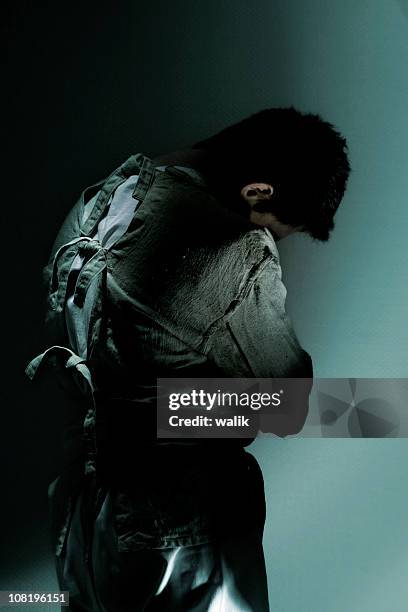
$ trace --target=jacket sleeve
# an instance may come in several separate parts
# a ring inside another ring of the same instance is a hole
[[[289,391],[293,388],[293,396],[287,414],[282,416],[280,429],[277,422],[278,435],[286,435],[300,432],[306,419],[308,408],[308,399],[312,385],[313,371],[311,357],[301,347],[285,309],[286,289],[281,279],[281,269],[277,260],[271,259],[252,283],[246,290],[243,298],[237,306],[220,321],[218,327],[211,336],[209,357],[225,377],[286,378],[305,379],[300,391],[299,385],[288,385]]]

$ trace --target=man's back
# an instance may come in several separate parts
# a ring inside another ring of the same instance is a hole
[[[157,377],[310,376],[310,360],[300,347],[284,312],[285,289],[281,282],[278,253],[271,233],[230,210],[212,193],[202,176],[191,168],[156,169],[150,159],[140,154],[129,159],[106,180],[84,193],[67,218],[55,242],[49,265],[45,269],[45,279],[49,285],[48,340],[54,347],[68,350],[65,368],[57,367],[72,395],[72,410],[67,419],[65,449],[69,465],[59,484],[66,508],[55,520],[57,554],[62,556],[80,487],[82,459],[92,475],[96,463],[103,485],[89,494],[87,514],[108,492],[118,552],[125,552],[204,544],[229,533],[249,533],[255,529],[261,536],[265,517],[262,476],[254,458],[243,450],[250,440],[217,440],[210,444],[195,440],[193,444],[156,441],[155,421]],[[101,229],[120,186],[137,174],[138,178],[132,197],[139,202],[124,231],[112,241]],[[70,362],[86,368],[86,385],[79,369],[68,368]],[[77,410],[83,400],[85,409]]]
[[[83,248],[74,244],[64,262],[64,252],[59,257],[59,276],[67,287],[58,287],[64,309],[64,299],[86,313],[85,352],[95,385],[104,400],[118,397],[135,401],[155,401],[156,377],[255,376],[304,376],[310,364],[307,356],[299,345],[284,311],[285,289],[281,282],[278,251],[270,232],[251,223],[248,219],[229,210],[211,192],[202,176],[192,169],[168,167],[165,171],[155,169],[150,160],[143,155],[138,184],[139,203],[125,233],[106,248],[97,240],[85,245],[87,251],[78,270],[70,269],[76,250]],[[93,209],[85,211],[92,189],[73,209],[58,236],[44,277],[49,284],[55,274],[55,253],[85,234],[83,219],[88,222]],[[52,305],[48,312],[49,343],[68,345],[76,351],[60,324],[51,326],[56,311]],[[126,177],[140,171],[127,162]],[[103,184],[92,198],[98,203],[97,194],[107,190]],[[99,275],[99,294],[96,290]]]

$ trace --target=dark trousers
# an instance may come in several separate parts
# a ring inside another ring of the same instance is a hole
[[[220,535],[208,543],[172,548],[147,549],[124,552],[118,550],[113,509],[112,491],[108,488],[104,489],[97,505],[95,519],[89,520],[92,502],[85,487],[77,498],[63,553],[55,560],[60,589],[70,591],[70,607],[61,609],[76,612],[163,612],[269,612],[265,565],[262,544],[263,524],[250,529],[240,529],[231,534]]]

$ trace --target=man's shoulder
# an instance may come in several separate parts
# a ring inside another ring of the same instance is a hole
[[[240,246],[244,249],[251,260],[255,261],[259,258],[263,259],[267,253],[274,259],[279,260],[279,254],[275,242],[271,233],[267,228],[255,225],[245,216],[229,207],[211,190],[202,174],[192,168],[177,166],[172,166],[163,171],[158,172],[150,194],[153,205],[157,204],[157,211],[156,225],[160,225],[160,217],[163,223],[168,223],[171,216],[182,241],[186,240],[196,246],[222,252],[228,250],[230,256],[241,257]]]
[[[223,316],[234,303],[241,298],[252,282],[258,278],[267,262],[278,261],[278,252],[273,237],[267,229],[253,224],[249,219],[228,208],[201,182],[199,177],[172,167],[164,171],[158,171],[142,205],[136,212],[140,222],[125,244],[124,257],[117,257],[111,273],[118,275],[131,294],[135,293],[156,311],[179,326],[202,330],[215,320]]]

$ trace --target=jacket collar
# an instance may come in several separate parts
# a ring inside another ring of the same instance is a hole
[[[200,186],[205,189],[209,189],[209,185],[207,181],[203,175],[195,169],[190,167],[182,166],[166,166],[165,171],[171,174],[179,177],[188,182],[196,184]]]

